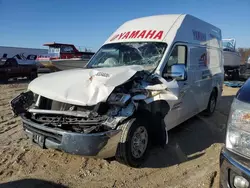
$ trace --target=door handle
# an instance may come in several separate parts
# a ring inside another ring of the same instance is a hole
[[[186,83],[185,81],[183,85],[188,85],[187,81]]]

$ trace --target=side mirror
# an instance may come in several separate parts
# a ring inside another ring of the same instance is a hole
[[[170,68],[170,69],[167,70],[167,73],[164,73],[164,77],[166,78],[170,78],[178,80],[176,81],[186,80],[186,68],[184,64],[174,64],[176,65],[172,65]]]

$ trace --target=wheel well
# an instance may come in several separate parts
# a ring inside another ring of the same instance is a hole
[[[218,89],[219,88],[215,87],[213,88],[213,92],[215,92],[216,96],[217,99],[218,95]]]
[[[138,107],[138,109],[136,115],[137,117],[137,115],[143,118],[146,118],[149,126],[149,133],[152,139],[151,140],[154,145],[160,145],[164,146],[166,142],[167,136],[165,135],[167,135],[165,127],[164,119],[165,117],[168,113],[170,109],[170,108],[169,104],[165,101],[164,100],[160,100],[158,101],[154,101],[148,104],[144,103],[146,102],[141,102]]]

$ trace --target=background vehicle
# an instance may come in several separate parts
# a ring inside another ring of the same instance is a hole
[[[220,164],[221,170],[220,179],[221,187],[226,188],[230,187],[235,188],[245,188],[249,187],[250,183],[250,96],[250,79],[248,79],[238,92],[231,106],[231,110],[228,119],[227,127],[226,140],[225,146],[222,150],[220,156]]]
[[[29,64],[26,62],[22,64],[18,64],[23,60],[19,60],[19,61],[14,58],[9,58],[5,60],[4,63],[0,64],[0,80],[6,83],[11,78],[26,77],[31,80],[32,80],[37,77],[37,68],[36,64],[30,63],[32,64]]]
[[[67,69],[80,68],[84,67],[88,61],[94,54],[94,52],[86,51],[88,50],[83,51],[79,51],[75,46],[76,45],[70,44],[57,43],[53,42],[55,43],[47,43],[43,45],[49,47],[47,57],[43,54],[43,56],[39,56],[36,60],[38,62],[44,66],[44,67],[48,68],[52,71],[65,70]]]
[[[223,46],[224,64],[225,76],[230,78],[231,79],[235,80],[239,80],[240,64],[241,59],[240,55],[238,51],[236,51],[236,40],[232,38],[233,39],[223,39]]]
[[[7,54],[3,54],[3,55],[0,59],[0,65],[4,64],[5,62],[8,58],[7,59]]]

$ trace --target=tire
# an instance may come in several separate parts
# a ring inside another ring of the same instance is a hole
[[[37,78],[37,71],[33,71],[29,74],[31,75],[27,78],[32,81],[33,80],[36,78]]]
[[[132,118],[125,124],[121,125],[120,129],[122,129],[122,134],[121,139],[116,152],[116,160],[126,165],[133,167],[138,167],[142,165],[146,159],[149,148],[150,139],[149,134],[147,122],[142,120],[142,118]]]
[[[3,77],[3,82],[4,84],[8,84],[8,83],[9,78],[8,73],[5,73]]]
[[[240,71],[236,70],[232,73],[232,79],[238,81],[240,76],[239,77],[239,72]]]
[[[213,90],[210,96],[208,104],[206,110],[204,111],[204,115],[207,116],[211,116],[214,112],[216,108],[217,100],[217,95],[215,90]]]

